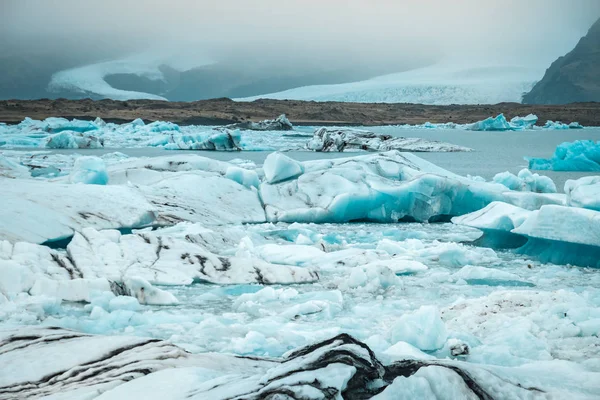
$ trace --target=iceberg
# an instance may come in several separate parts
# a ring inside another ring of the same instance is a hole
[[[548,177],[539,175],[538,173],[533,174],[527,169],[522,169],[517,176],[507,171],[502,173],[496,174],[493,179],[494,182],[499,183],[505,186],[510,190],[543,193],[556,193],[557,191],[556,186],[552,180]]]
[[[567,180],[564,187],[564,191],[566,194],[566,204],[570,206],[583,208],[600,211],[600,176],[587,176],[589,177],[584,177],[577,180]]]
[[[340,128],[333,129],[324,127],[316,130],[312,139],[306,144],[306,148],[310,150],[322,152],[337,152],[363,150],[370,151],[385,151],[394,150],[410,152],[447,152],[472,151],[472,149],[447,143],[416,138],[394,137],[390,135],[378,134],[367,131],[354,129]]]
[[[474,181],[448,172],[412,154],[392,151],[384,153],[341,159],[303,162],[304,173],[295,179],[273,184],[265,181],[258,188],[268,221],[297,222],[342,222],[357,221],[396,222],[402,220],[431,221],[441,220],[479,210],[493,201],[502,201],[536,209],[543,204],[564,203],[564,195],[556,195],[514,192],[499,184]]]
[[[65,131],[49,136],[44,147],[56,149],[76,149],[101,148],[105,145],[103,139],[91,134],[85,132]]]
[[[448,333],[445,325],[441,318],[439,311],[435,307],[429,306],[422,306],[413,313],[402,315],[393,329],[392,334],[392,341],[397,342],[402,341],[410,344],[423,351],[431,351],[439,349],[444,345],[448,337]]]
[[[558,264],[572,264],[587,267],[600,268],[600,212],[581,208],[552,205],[544,205],[539,210],[531,211],[507,204],[495,202],[482,209],[471,214],[453,218],[452,223],[478,228],[484,232],[484,236],[478,243],[493,247],[516,248],[515,252],[531,255],[543,261]]]
[[[510,121],[511,126],[523,129],[532,129],[538,121],[538,117],[534,114],[530,114],[525,117],[521,117],[517,116],[513,117]]]
[[[83,156],[77,158],[69,176],[69,181],[72,183],[78,183],[102,185],[106,185],[108,182],[108,176],[105,163],[101,158],[92,156]]]
[[[479,131],[504,131],[513,130],[514,128],[506,119],[503,114],[500,114],[494,118],[495,117],[490,117],[484,120],[476,122],[472,124],[468,127],[468,130]]]
[[[563,123],[559,121],[554,121],[548,120],[544,126],[544,129],[551,130],[558,130],[579,129],[583,129],[584,127],[580,124],[577,122],[572,122],[568,124]]]
[[[537,115],[530,114],[525,117],[513,117],[509,122],[503,114],[500,114],[494,118],[495,117],[490,117],[484,120],[465,125],[465,129],[475,131],[516,131],[533,129],[538,119]]]
[[[268,155],[265,160],[263,168],[266,182],[273,184],[297,177],[304,172],[303,166],[298,162],[278,152],[276,152]]]
[[[233,131],[226,129],[216,129],[213,131],[207,132],[203,132],[196,134],[177,134],[173,133],[165,137],[161,137],[150,142],[150,146],[162,146],[168,150],[202,150],[225,151],[238,151],[242,150],[240,146],[240,134],[239,130]]]
[[[600,142],[596,142],[589,140],[579,140],[572,142],[565,142],[558,145],[551,159],[531,158],[527,159],[529,163],[529,169],[534,170],[574,171],[600,171]]]
[[[293,130],[293,126],[284,113],[277,118],[272,120],[264,120],[259,122],[255,122],[249,121],[232,124],[225,126],[225,128],[234,130],[238,129],[242,130],[265,131],[288,131]]]

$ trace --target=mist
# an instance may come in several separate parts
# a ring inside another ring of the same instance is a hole
[[[51,50],[66,57],[71,52],[82,52],[93,58],[118,57],[128,53],[154,51],[166,54],[170,52],[184,58],[210,58],[218,61],[253,56],[253,62],[283,62],[287,59],[303,59],[315,63],[321,62],[346,63],[355,61],[349,57],[369,58],[371,62],[392,62],[411,57],[436,59],[448,57],[488,58],[495,63],[500,58],[545,63],[573,46],[600,14],[600,2],[593,0],[570,2],[559,0],[487,0],[461,0],[449,2],[444,0],[367,1],[347,0],[260,1],[214,0],[164,2],[160,0],[52,0],[41,2],[34,0],[5,0],[0,3],[1,32],[8,54]]]
[[[264,76],[286,73],[298,74],[313,71],[351,70],[346,79],[362,79],[384,73],[391,73],[432,64],[449,62],[475,66],[499,65],[546,66],[572,48],[600,15],[600,2],[596,0],[580,0],[568,3],[562,0],[454,0],[405,0],[401,1],[315,0],[292,1],[274,0],[241,1],[237,0],[183,0],[168,2],[160,0],[46,0],[3,0],[0,4],[0,57],[5,60],[34,56],[32,75],[41,74],[45,82],[56,69],[70,68],[97,62],[132,57],[145,59],[157,64],[165,64],[182,71],[201,65],[212,64],[235,69],[237,74],[260,72]],[[50,69],[39,72],[46,62]]]

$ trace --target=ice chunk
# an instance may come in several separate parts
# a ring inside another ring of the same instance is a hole
[[[337,152],[362,150],[373,151],[387,151],[392,150],[422,152],[449,152],[472,151],[472,149],[465,147],[437,141],[431,141],[419,138],[414,138],[394,137],[390,135],[378,134],[367,131],[354,129],[328,128],[323,127],[316,130],[313,137],[306,145],[307,149],[322,152]]]
[[[0,238],[13,242],[24,241],[38,243],[70,237],[76,230],[80,230],[85,226],[94,226],[100,229],[111,228],[142,227],[153,223],[156,217],[155,208],[134,188],[124,186],[82,185],[62,184],[28,179],[26,180],[10,180],[10,184],[2,183],[2,207],[0,207]]]
[[[238,167],[234,166],[229,166],[224,176],[246,187],[254,187],[258,188],[260,181],[256,172],[256,171]]]
[[[572,142],[564,142],[557,147],[551,159],[529,158],[529,169],[536,170],[574,171],[600,171],[600,142],[595,142],[591,140],[579,140]]]
[[[397,342],[401,341],[406,342],[424,351],[431,351],[442,348],[448,337],[446,326],[442,320],[438,309],[433,306],[422,306],[416,311],[409,314],[403,314],[394,326],[392,330],[392,341]]]
[[[241,134],[238,130],[231,130],[222,128],[207,132],[191,133],[171,133],[168,135],[152,139],[148,144],[151,146],[161,146],[168,150],[202,150],[225,151],[237,151],[242,150],[240,143]]]
[[[26,167],[0,154],[0,176],[11,178],[26,178],[30,177],[29,169]]]
[[[28,292],[34,284],[35,278],[33,273],[28,269],[23,267],[15,261],[7,260],[0,260],[0,295],[10,297],[22,292]]]
[[[532,237],[551,240],[568,242],[600,247],[600,212],[578,208],[548,205],[543,207],[538,211],[532,212],[529,217],[519,226],[512,230],[512,232]],[[572,227],[572,229],[566,229],[566,227]]]
[[[516,206],[502,202],[493,202],[482,209],[466,215],[452,218],[452,222],[459,225],[464,225],[485,230],[493,230],[510,231],[519,226],[530,216],[531,212]]]
[[[528,211],[500,203],[492,203],[488,207],[472,214],[453,219],[454,223],[467,225],[479,228],[484,231],[484,241],[479,243],[496,247],[507,247],[518,248],[517,252],[533,256],[544,262],[551,262],[557,264],[573,264],[583,266],[600,267],[600,212],[587,209],[554,205],[546,205],[535,211]]]
[[[391,286],[398,284],[399,280],[391,269],[383,265],[378,265],[374,264],[361,267],[357,267],[353,268],[345,282],[340,286],[342,289],[349,288],[353,289],[362,288],[367,291],[377,291],[381,289],[386,289]]]
[[[131,277],[126,280],[126,285],[130,292],[131,296],[135,297],[140,304],[159,305],[173,305],[179,303],[173,294],[155,287],[150,284],[149,282],[142,278],[138,277]]]
[[[463,280],[470,284],[486,285],[491,286],[534,286],[529,282],[525,281],[515,274],[497,269],[468,265],[459,270],[459,271],[453,274],[453,278],[459,280]]]
[[[344,222],[362,220],[389,222],[401,220],[434,221],[468,213],[482,208],[493,201],[503,201],[536,208],[544,204],[555,204],[564,202],[564,195],[527,193],[523,196],[518,192],[510,192],[504,185],[475,181],[453,174],[411,154],[391,151],[386,153],[342,159],[309,161],[303,163],[304,173],[296,179],[274,184],[263,182],[258,189],[269,221],[308,222]]]
[[[275,152],[268,155],[265,160],[263,167],[267,183],[276,183],[297,177],[304,172],[303,166],[298,162],[279,152]]]
[[[476,122],[469,126],[467,129],[475,131],[502,131],[513,130],[514,128],[506,119],[503,114],[500,114],[494,118],[490,117],[484,120]]]
[[[117,296],[110,299],[107,307],[109,311],[122,310],[137,311],[141,309],[140,303],[136,297],[126,296]],[[93,308],[91,318],[94,319],[94,312],[95,308]]]
[[[525,117],[517,117],[519,116],[514,117],[510,120],[510,124],[515,127],[526,129],[532,129],[535,124],[536,124],[538,120],[537,116],[533,114],[530,114]]]
[[[68,149],[101,148],[105,145],[103,139],[91,134],[84,132],[66,131],[62,131],[49,137],[48,138],[44,147],[58,149]]]
[[[102,185],[106,185],[109,178],[106,169],[105,163],[101,158],[93,156],[83,156],[76,159],[72,170],[69,177],[69,181],[72,183],[78,183]]]
[[[585,208],[593,210],[600,211],[600,176],[587,176],[589,177],[584,177],[577,180],[567,180],[564,187],[564,190],[567,196],[566,204],[572,206]]]
[[[145,301],[153,301],[154,296],[159,299],[168,298],[159,291],[155,294],[155,289],[148,287],[138,277],[152,284],[177,285],[185,285],[200,281],[221,284],[259,283],[263,284],[312,282],[318,280],[318,274],[310,269],[283,265],[274,265],[253,257],[229,257],[219,256],[206,250],[197,236],[184,233],[179,237],[168,232],[138,232],[134,234],[122,235],[117,231],[105,231],[99,232],[91,228],[84,228],[81,233],[76,233],[67,247],[67,253],[70,259],[79,266],[82,274],[87,277],[105,277],[113,281],[124,280],[126,287],[130,288],[129,278],[136,278],[132,284],[134,292],[124,292],[139,297],[141,304]],[[139,293],[144,286],[144,297]]]
[[[408,275],[413,274],[427,270],[429,268],[421,262],[414,260],[410,260],[399,258],[393,258],[389,260],[380,260],[374,261],[362,267],[367,270],[370,268],[378,266],[387,268],[391,270],[394,274],[399,275]]]
[[[556,193],[556,187],[553,181],[548,177],[537,174],[533,174],[527,169],[522,169],[517,176],[507,171],[502,173],[496,174],[492,181],[502,184],[511,190],[520,191],[526,191],[540,193]]]
[[[233,129],[252,130],[259,131],[286,131],[293,130],[293,126],[284,113],[277,118],[273,120],[265,120],[258,122],[254,122],[250,121],[237,123],[225,126],[226,128]]]
[[[582,125],[577,122],[571,122],[570,124],[566,124],[559,121],[554,121],[548,120],[544,126],[544,129],[553,130],[560,130],[577,129],[581,129],[585,128]]]
[[[51,117],[47,118],[43,121],[47,126],[47,131],[54,133],[58,133],[64,131],[68,131],[79,132],[81,133],[91,131],[98,130],[98,126],[93,122],[74,119],[70,121],[64,118],[57,118]]]

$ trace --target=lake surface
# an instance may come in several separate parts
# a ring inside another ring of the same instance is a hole
[[[528,164],[524,157],[548,158],[552,156],[557,145],[567,141],[586,140],[600,141],[600,128],[588,128],[581,130],[571,130],[557,131],[547,130],[511,132],[477,132],[454,129],[433,129],[403,128],[392,126],[358,128],[395,136],[414,137],[442,141],[473,148],[474,152],[442,153],[418,153],[419,156],[441,167],[461,175],[477,175],[489,180],[497,173],[507,171],[517,173],[523,168],[527,168]],[[90,155],[98,155],[118,151],[133,157],[151,157],[176,153],[189,153],[189,150],[167,150],[151,147],[99,149],[73,149],[51,150],[52,152],[62,154],[84,153]],[[218,152],[212,151],[194,151],[199,155],[223,161],[227,161],[238,158],[250,160],[260,165],[271,151]],[[328,158],[339,158],[362,154],[350,152],[344,153],[322,153],[293,150],[286,153],[291,157],[300,161]],[[588,172],[569,172],[541,171],[540,173],[553,179],[559,191],[562,191],[566,179],[574,179],[595,174]],[[306,142],[310,137],[296,137],[282,136],[275,147],[294,147]],[[297,131],[309,135],[314,131],[315,127],[296,127]],[[249,135],[261,135],[261,132],[253,132]],[[276,140],[269,134],[271,140]]]

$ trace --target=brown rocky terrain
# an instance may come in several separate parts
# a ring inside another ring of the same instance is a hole
[[[292,122],[298,125],[369,125],[439,123],[447,122],[469,123],[502,113],[508,118],[526,115],[532,113],[537,115],[541,124],[548,120],[559,120],[566,123],[576,121],[585,126],[600,126],[600,103],[576,103],[564,105],[528,105],[516,103],[502,103],[494,105],[459,105],[437,106],[413,104],[318,102],[287,100],[257,100],[253,102],[235,102],[229,99],[224,98],[191,102],[172,102],[149,100],[116,101],[112,100],[68,100],[64,99],[50,100],[0,100],[0,122],[17,123],[28,117],[39,119],[50,117],[60,117],[84,119],[92,119],[100,117],[110,122],[127,122],[139,117],[147,121],[162,120],[182,124],[214,125],[245,121],[257,121],[273,118],[285,113]]]

